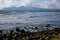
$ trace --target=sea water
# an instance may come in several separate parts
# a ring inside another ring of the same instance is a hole
[[[29,28],[27,27],[37,27],[41,29],[41,26],[44,26],[46,24],[57,25],[59,28],[60,24],[60,12],[8,12],[6,13],[0,13],[0,30],[7,29],[13,29],[17,27],[21,28],[25,27]],[[49,27],[52,28],[52,27],[53,26]]]

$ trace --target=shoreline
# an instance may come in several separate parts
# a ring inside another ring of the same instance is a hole
[[[45,30],[34,32],[26,31],[23,29],[20,30],[19,28],[16,28],[15,32],[14,30],[11,30],[9,34],[0,34],[0,39],[3,40],[3,39],[6,40],[55,40],[53,39],[59,40],[60,38],[60,28],[55,28],[51,30],[48,29],[48,28]],[[36,30],[39,30],[37,29],[39,28],[35,27]],[[2,32],[1,30],[0,32]]]

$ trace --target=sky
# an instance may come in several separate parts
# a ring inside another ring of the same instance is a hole
[[[60,7],[60,0],[0,0],[0,9],[2,9],[8,7],[19,7],[23,6],[28,7],[32,7],[45,8],[55,8],[59,9]]]

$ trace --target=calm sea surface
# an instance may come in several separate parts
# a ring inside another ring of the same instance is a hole
[[[46,24],[50,24],[60,26],[60,12],[17,12],[19,13],[15,12],[10,12],[12,13],[1,13],[0,16],[0,29],[9,29],[17,27],[21,28],[26,27],[37,27],[44,26]]]

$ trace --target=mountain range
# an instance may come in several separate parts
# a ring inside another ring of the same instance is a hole
[[[56,11],[60,12],[60,9],[51,9],[43,8],[31,7],[26,7],[23,6],[19,7],[9,7],[1,9],[3,10],[20,10],[27,11],[25,10],[29,11],[33,11],[31,10],[36,11],[52,11],[56,12]]]

